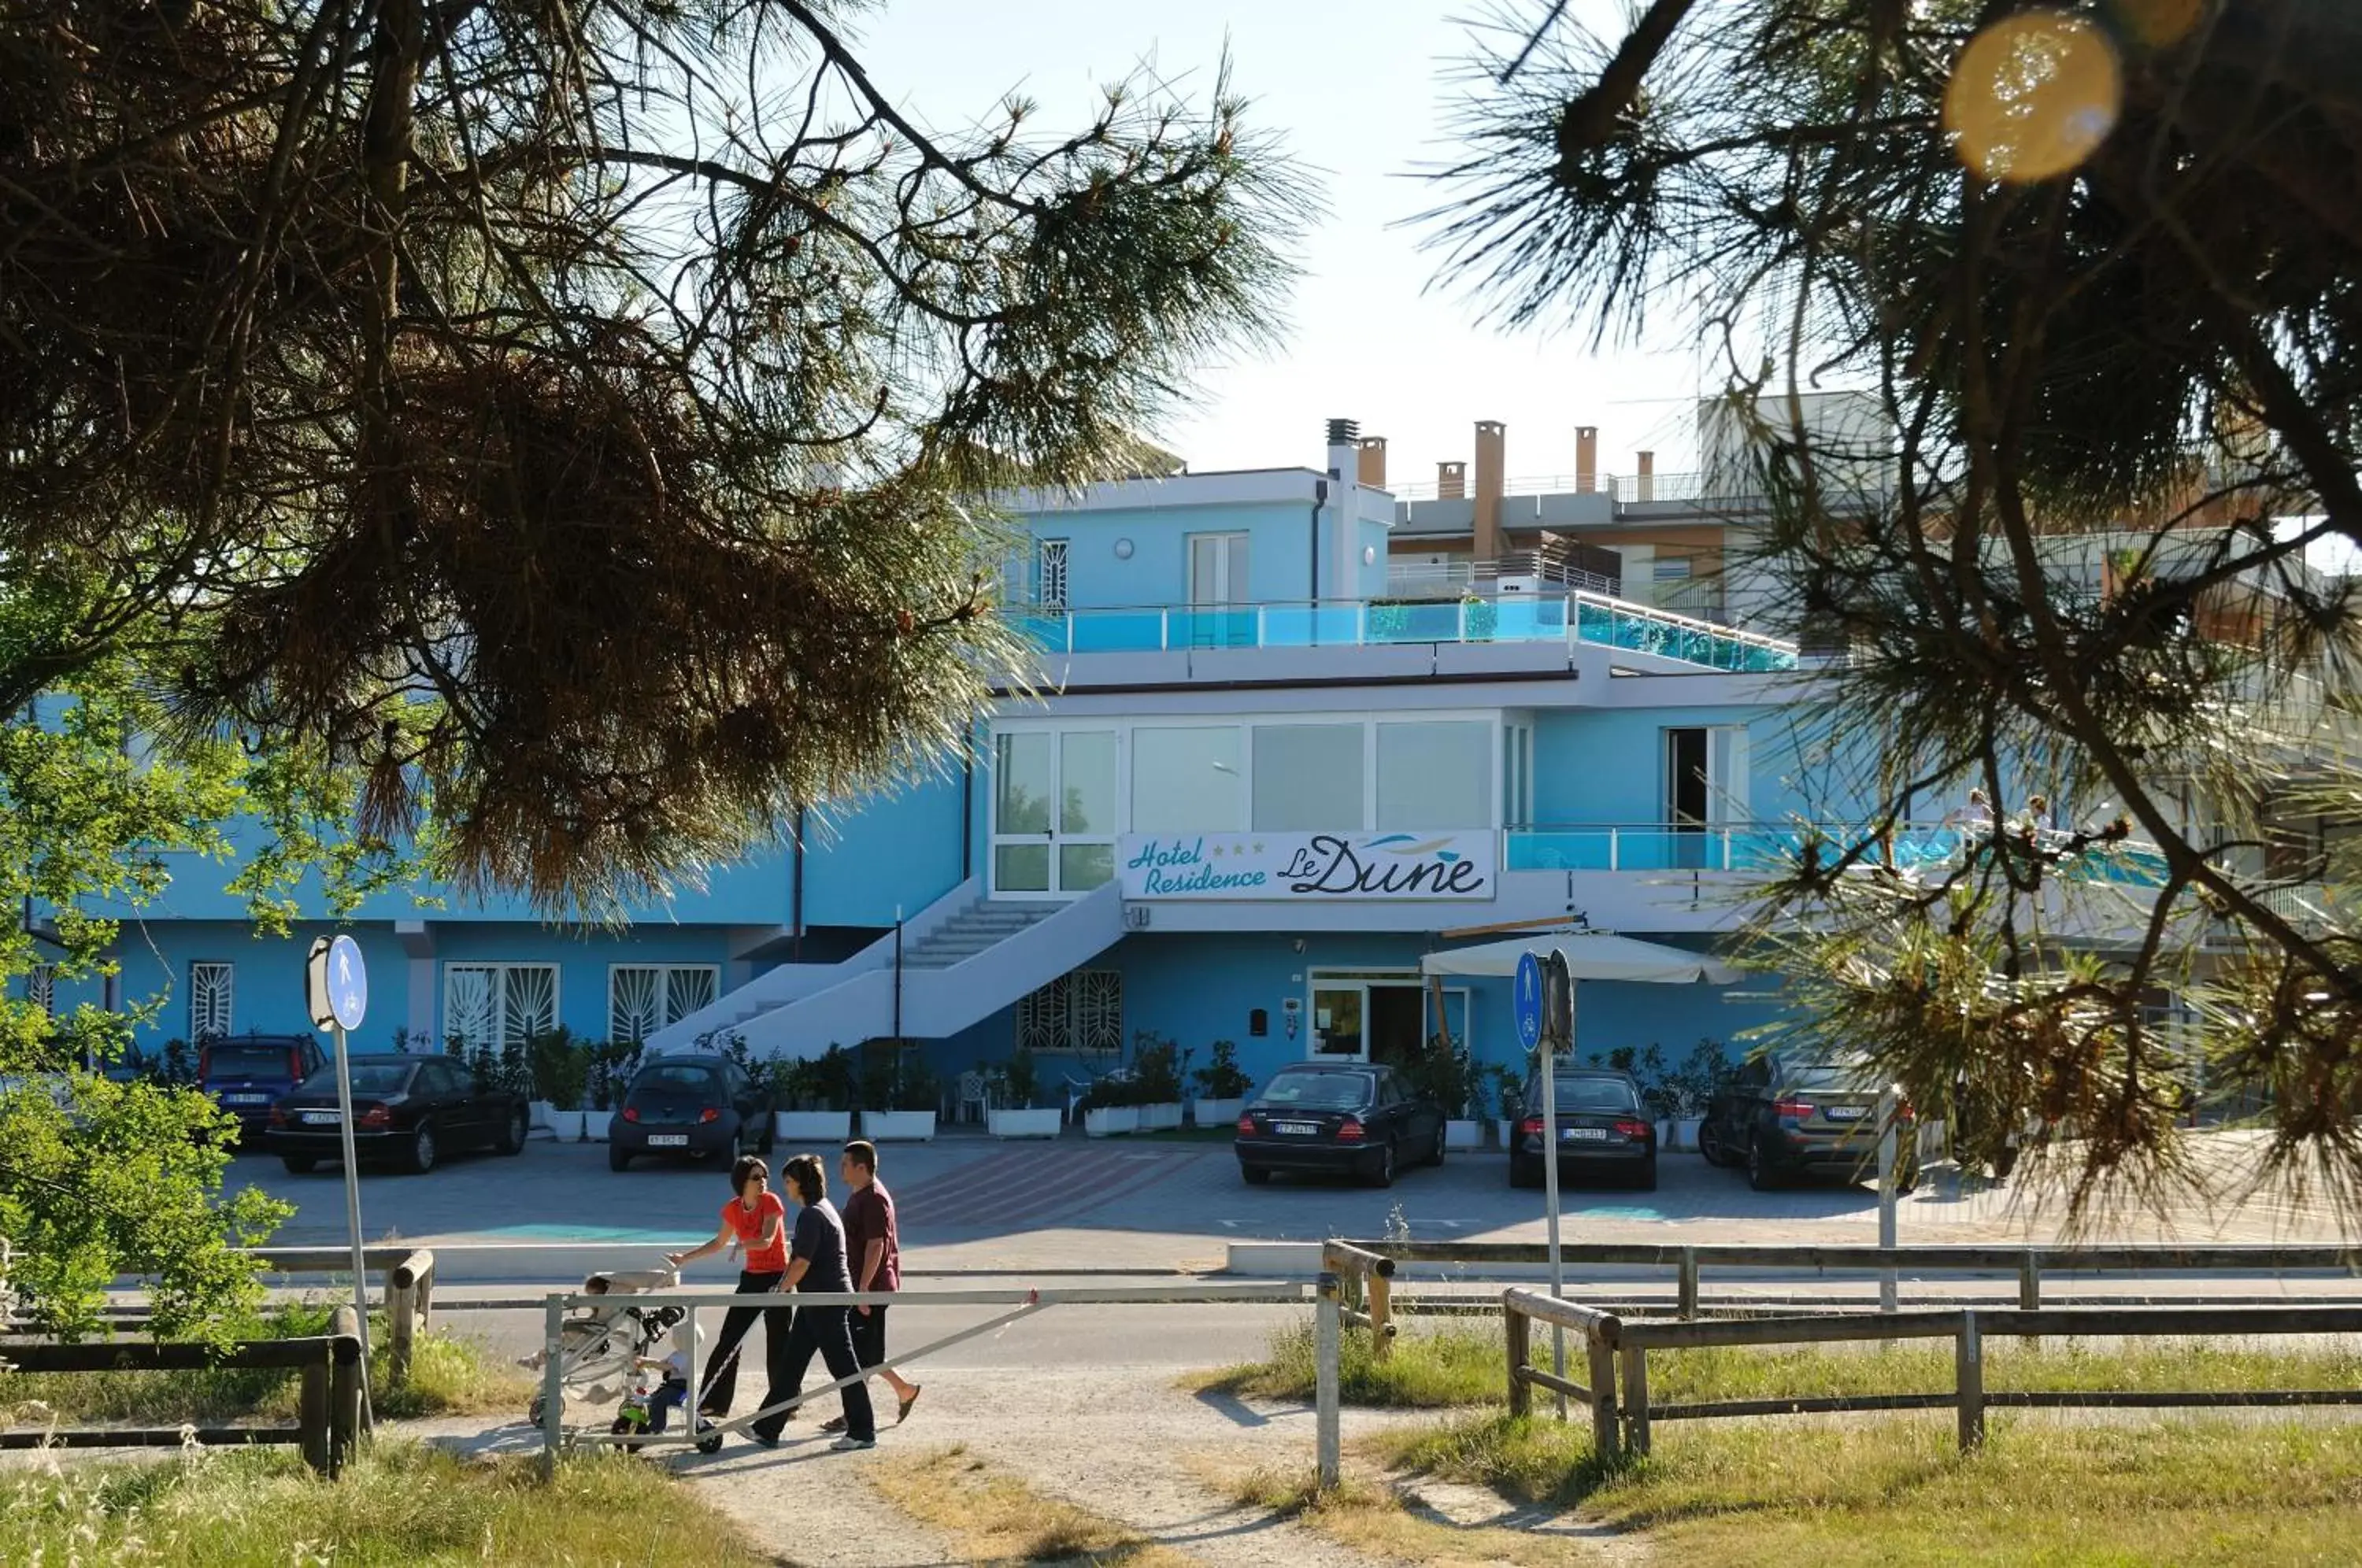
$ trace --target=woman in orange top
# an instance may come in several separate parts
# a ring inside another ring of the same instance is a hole
[[[735,1293],[747,1296],[778,1292],[787,1266],[785,1209],[781,1199],[767,1189],[768,1166],[761,1158],[750,1155],[738,1158],[731,1172],[734,1198],[722,1207],[720,1227],[712,1240],[694,1249],[667,1256],[677,1269],[726,1248],[744,1248],[745,1257]],[[733,1308],[725,1316],[699,1400],[700,1414],[716,1419],[725,1417],[734,1400],[740,1345],[759,1314],[765,1328],[767,1370],[771,1389],[778,1389],[794,1315],[791,1306]],[[765,1405],[774,1402],[775,1396],[767,1394]]]

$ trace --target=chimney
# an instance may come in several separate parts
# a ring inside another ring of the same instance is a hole
[[[1592,493],[1596,488],[1597,464],[1597,428],[1594,426],[1577,426],[1575,431],[1576,444],[1575,473],[1577,493]]]
[[[1474,500],[1472,552],[1475,561],[1499,560],[1503,553],[1500,527],[1501,506],[1505,486],[1505,425],[1499,421],[1478,421],[1475,425]]]
[[[1327,471],[1330,480],[1346,484],[1356,482],[1358,460],[1354,453],[1359,442],[1358,423],[1352,419],[1333,418],[1327,421]]]
[[[1364,487],[1384,490],[1386,483],[1386,437],[1374,436],[1361,438],[1358,450],[1358,480]]]
[[[1653,484],[1654,475],[1653,463],[1654,454],[1650,451],[1641,451],[1637,454],[1638,469],[1636,482],[1636,501],[1649,502],[1653,500]]]
[[[1447,462],[1437,464],[1437,495],[1440,500],[1456,500],[1463,498],[1465,491],[1466,465],[1462,462]]]

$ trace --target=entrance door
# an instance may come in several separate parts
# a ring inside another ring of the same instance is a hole
[[[1009,732],[995,736],[993,889],[997,895],[1072,897],[1101,886],[1114,877],[1119,746],[1114,731]]]
[[[1414,973],[1400,971],[1330,971],[1312,975],[1312,1028],[1306,1044],[1309,1057],[1363,1060],[1397,1065],[1412,1060],[1436,1029],[1428,988]],[[1457,1043],[1465,1043],[1467,991],[1454,987],[1446,992],[1445,1004]]]
[[[1312,1021],[1308,1052],[1313,1057],[1360,1059],[1363,1056],[1364,1027],[1364,988],[1357,983],[1317,983],[1313,988]]]
[[[1250,646],[1253,640],[1248,579],[1248,535],[1242,533],[1196,534],[1188,536],[1189,564],[1190,643],[1198,646]]]

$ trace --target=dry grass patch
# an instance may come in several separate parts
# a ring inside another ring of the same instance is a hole
[[[1158,1544],[1131,1527],[1062,1500],[1043,1496],[1021,1479],[993,1468],[961,1444],[912,1455],[881,1460],[860,1470],[864,1480],[885,1499],[920,1521],[950,1536],[961,1548],[963,1561],[978,1563],[1063,1563],[1120,1564],[1127,1568],[1188,1568],[1196,1560]]]
[[[1364,1476],[1348,1473],[1337,1487],[1322,1490],[1309,1473],[1256,1470],[1208,1474],[1208,1482],[1237,1504],[1301,1524],[1352,1550],[1433,1568],[1485,1568],[1504,1563],[1518,1568],[1604,1568],[1634,1561],[1642,1547],[1637,1540],[1594,1540],[1551,1533],[1529,1519],[1511,1525],[1463,1524],[1450,1521],[1424,1507],[1417,1495]]]

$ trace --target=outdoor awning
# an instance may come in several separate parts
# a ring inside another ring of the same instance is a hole
[[[1511,938],[1431,953],[1422,958],[1422,973],[1428,976],[1508,977],[1514,974],[1521,957],[1529,951],[1540,956],[1554,949],[1563,954],[1571,979],[1666,984],[1731,983],[1742,977],[1739,970],[1697,953],[1613,934],[1573,933]]]

